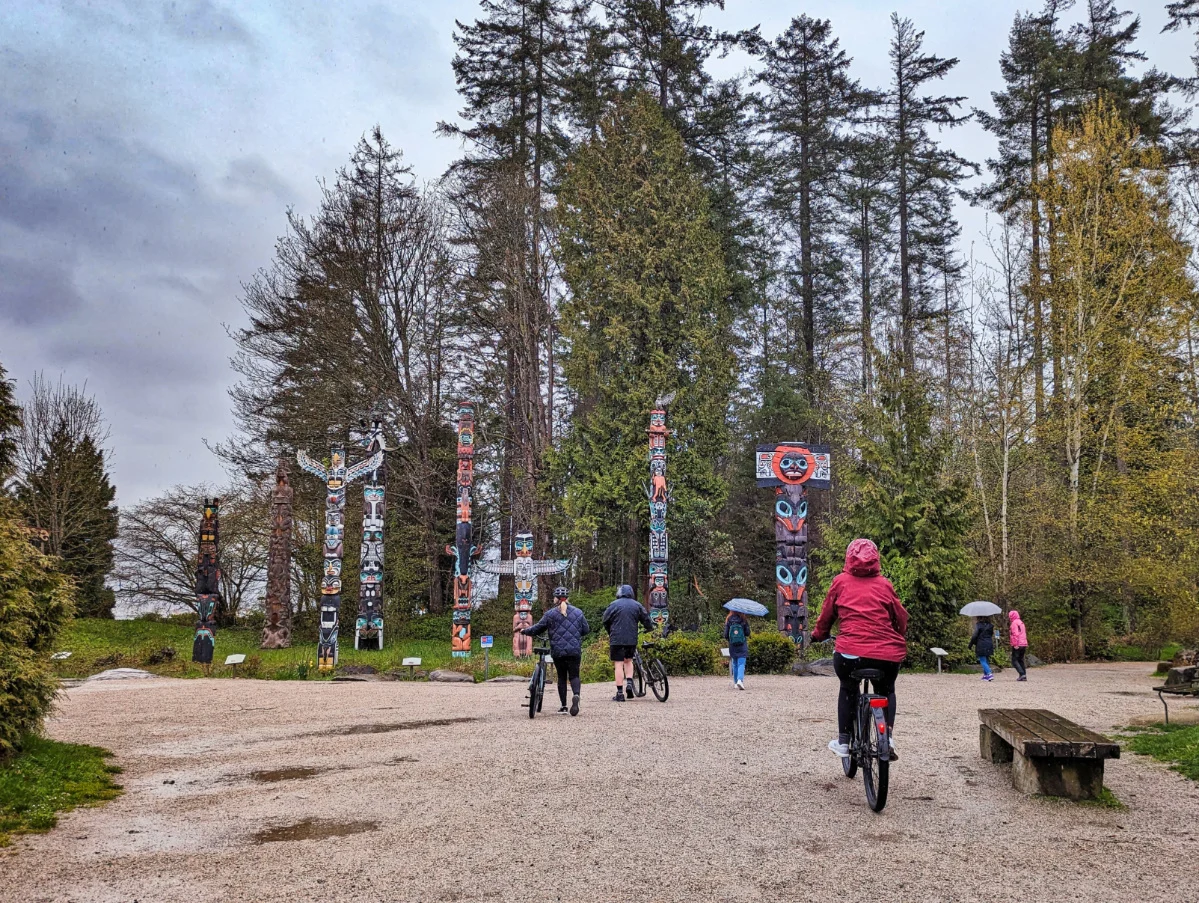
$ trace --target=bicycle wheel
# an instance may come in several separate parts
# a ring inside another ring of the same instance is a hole
[[[634,659],[634,683],[635,695],[639,698],[646,696],[646,682],[645,665],[639,653]]]
[[[542,675],[542,667],[539,663],[536,667],[528,685],[528,711],[530,719],[534,718],[539,708],[539,699],[538,688],[539,680]]]
[[[648,663],[648,678],[650,687],[659,702],[665,703],[669,695],[669,684],[666,668],[660,660],[655,658]]]
[[[543,701],[548,668],[542,666],[540,673],[538,684],[537,703],[537,712],[541,712]]]
[[[868,805],[874,812],[881,812],[886,805],[889,781],[889,761],[887,757],[887,738],[883,710],[873,709],[867,704],[862,706],[861,717],[864,738],[863,747],[863,777]]]

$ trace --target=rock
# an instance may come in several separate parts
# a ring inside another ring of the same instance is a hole
[[[1175,654],[1172,663],[1175,667],[1182,666],[1199,665],[1199,650],[1190,649],[1192,650],[1181,650]]]
[[[834,672],[830,659],[823,659],[813,662],[798,661],[793,664],[791,670],[792,674],[798,676],[833,676]],[[828,665],[822,664],[827,661]]]
[[[160,676],[143,670],[131,668],[116,668],[107,670],[91,676],[86,680],[91,681],[157,678]]]
[[[826,658],[821,658],[808,663],[813,667],[833,669],[833,657],[824,657]]]
[[[527,683],[529,679],[528,677],[516,674],[503,674],[490,679],[486,682],[491,683],[499,682],[502,683]]]
[[[428,676],[429,681],[446,682],[468,682],[473,683],[474,679],[473,675],[462,672],[438,669],[431,672]]]
[[[1026,657],[1025,661],[1026,667],[1036,667],[1043,666],[1045,663],[1037,657],[1030,653],[1026,653]]]
[[[1165,682],[1165,686],[1176,686],[1187,685],[1199,681],[1199,666],[1191,666],[1187,667],[1172,667],[1167,674]]]
[[[60,688],[67,689],[79,686],[85,682],[84,679],[66,678],[59,678],[59,684]]]

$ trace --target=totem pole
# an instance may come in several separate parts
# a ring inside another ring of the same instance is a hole
[[[379,451],[350,468],[346,468],[344,448],[338,446],[331,449],[331,462],[328,469],[302,451],[297,452],[297,460],[302,469],[326,482],[326,523],[324,545],[324,573],[321,589],[320,619],[318,629],[318,669],[322,671],[332,670],[336,666],[338,654],[338,623],[340,604],[342,561],[344,546],[344,513],[347,485],[377,469],[382,462],[383,452]]]
[[[473,478],[474,432],[474,404],[466,401],[459,403],[457,491],[457,524],[454,544],[446,547],[446,553],[454,557],[453,605],[451,650],[453,657],[468,657],[471,652],[471,636],[470,629],[472,598],[471,564],[480,551],[473,541],[471,494]]]
[[[666,478],[666,453],[665,448],[668,431],[666,425],[666,411],[662,409],[651,410],[649,430],[650,481],[646,489],[650,512],[649,555],[649,589],[648,593],[650,618],[659,630],[668,627],[668,532],[666,526],[667,505],[671,497]]]
[[[831,462],[828,447],[808,446],[797,443],[757,446],[755,471],[757,487],[775,487],[776,595],[778,629],[802,647],[806,645],[807,629],[808,531],[807,527],[808,507],[807,488],[828,489],[831,485]]]
[[[290,648],[292,603],[290,590],[293,492],[285,459],[280,458],[276,473],[276,484],[272,497],[272,527],[267,559],[266,617],[261,644],[262,649]]]
[[[355,632],[355,650],[371,646],[381,651],[383,646],[383,578],[385,501],[385,465],[381,463],[369,475],[364,483],[363,502],[363,529],[361,545],[359,603]],[[368,456],[384,452],[381,420],[375,418],[365,441]]]
[[[213,661],[215,641],[215,620],[220,601],[220,574],[218,554],[219,532],[219,498],[204,500],[203,515],[199,532],[199,550],[196,574],[196,599],[197,621],[194,637],[192,662],[208,665]]]
[[[513,621],[513,654],[519,657],[531,655],[533,643],[532,637],[521,635],[520,630],[533,625],[532,613],[533,601],[537,594],[537,576],[563,573],[570,564],[570,559],[557,559],[537,560],[533,558],[533,533],[517,533],[514,538],[515,559],[503,561],[477,561],[476,568],[490,574],[515,576],[515,611]]]

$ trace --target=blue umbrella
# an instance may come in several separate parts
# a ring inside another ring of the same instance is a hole
[[[723,605],[724,608],[730,610],[753,616],[765,616],[769,614],[769,609],[765,606],[753,600],[742,598],[734,598]]]

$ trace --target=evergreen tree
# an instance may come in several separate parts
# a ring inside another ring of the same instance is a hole
[[[1166,8],[1169,18],[1167,24],[1163,29],[1164,32],[1175,31],[1185,27],[1191,27],[1199,24],[1199,0],[1175,0],[1166,4]],[[1196,71],[1196,76],[1199,77],[1199,36],[1196,37],[1196,53],[1192,58]]]
[[[579,549],[599,540],[600,567],[608,574],[620,573],[611,563],[623,563],[626,582],[640,574],[646,507],[648,413],[660,396],[674,395],[669,411],[668,474],[674,497],[670,510],[672,584],[680,590],[691,582],[678,575],[703,576],[705,532],[726,491],[715,468],[729,441],[725,419],[733,378],[727,284],[718,237],[710,225],[707,194],[687,164],[684,145],[652,97],[638,93],[619,103],[601,124],[597,138],[582,145],[568,165],[559,196],[563,273],[570,294],[561,307],[561,331],[570,348],[563,369],[575,407],[570,427],[555,458],[567,528]]]
[[[115,541],[118,529],[118,512],[115,502],[115,490],[107,474],[104,453],[91,435],[77,436],[65,422],[60,422],[51,433],[45,454],[39,466],[23,476],[17,490],[17,500],[34,530],[42,531],[44,549],[59,560],[61,571],[75,581],[75,610],[80,617],[111,617],[115,599],[113,591],[104,584],[113,567]]]
[[[890,578],[911,617],[907,636],[910,657],[928,661],[928,647],[946,644],[959,606],[965,602],[971,575],[971,560],[965,543],[971,520],[966,483],[946,474],[945,461],[949,450],[945,439],[935,437],[931,427],[932,407],[918,377],[901,375],[902,361],[884,357],[879,374],[877,404],[860,404],[861,432],[857,437],[860,459],[847,463],[843,471],[856,493],[854,500],[834,522],[818,555],[822,563],[821,582],[826,586],[842,566],[845,550],[854,537],[868,537],[879,546],[883,573]]]
[[[12,380],[7,379],[7,370],[0,364],[0,485],[6,484],[16,471],[18,446],[17,441],[21,424],[21,409],[15,400]]]
[[[775,215],[775,240],[788,246],[785,253],[793,259],[782,267],[788,282],[798,283],[802,332],[800,373],[809,402],[815,402],[817,360],[816,356],[817,306],[824,314],[836,308],[843,293],[843,262],[837,240],[838,212],[835,204],[848,145],[846,132],[851,119],[871,99],[849,75],[850,60],[832,35],[831,22],[800,16],[764,52],[765,69],[758,79],[769,90],[763,102],[763,124],[767,133],[769,185],[769,205]]]
[[[892,82],[884,94],[884,129],[889,143],[898,227],[899,313],[900,346],[905,375],[915,374],[917,327],[933,309],[935,284],[929,277],[934,262],[961,232],[950,211],[955,188],[974,166],[956,153],[937,144],[930,129],[951,128],[966,120],[955,112],[965,98],[922,94],[928,84],[948,76],[959,60],[923,54],[924,32],[917,32],[912,22],[892,14],[893,37],[890,49]]]

